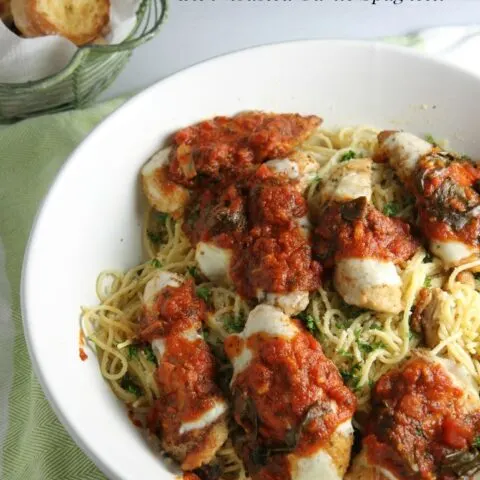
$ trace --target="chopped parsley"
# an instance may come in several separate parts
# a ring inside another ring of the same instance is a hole
[[[430,134],[426,134],[425,136],[425,140],[434,146],[439,146],[439,142],[435,140],[435,138]]]
[[[378,349],[384,348],[386,347],[384,343],[383,342],[379,342],[367,343],[359,340],[358,345],[359,349],[364,353],[370,353]]]
[[[165,224],[168,218],[169,218],[169,214],[164,212],[157,212],[159,211],[155,212],[155,216],[156,220],[160,223]]]
[[[127,372],[122,378],[120,383],[122,388],[132,394],[136,395],[137,397],[141,395],[142,392],[140,387],[135,383],[129,373]]]
[[[342,377],[344,381],[351,389],[355,391],[359,389],[359,385],[360,379],[358,375],[358,374],[361,369],[359,364],[356,364],[352,366],[350,370],[344,370],[340,371]]]
[[[356,157],[356,153],[352,150],[348,150],[350,151],[345,152],[340,159],[340,162],[343,162],[348,161],[355,158]]]
[[[143,351],[148,361],[155,363],[157,363],[157,359],[155,355],[151,346],[149,345],[145,347]]]
[[[161,261],[160,261],[156,258],[155,258],[151,260],[151,265],[156,268],[160,269],[163,266]]]
[[[244,327],[245,323],[245,318],[241,315],[225,314],[227,315],[222,316],[222,320],[224,328],[228,333],[238,333],[242,331]]]
[[[352,353],[347,351],[343,349],[342,349],[338,351],[339,355],[344,356],[342,357],[352,358],[353,356],[353,354]]]
[[[318,330],[317,326],[315,322],[314,317],[310,314],[305,313],[307,312],[302,312],[296,316],[299,318],[304,324],[307,329],[310,333],[315,334]]]
[[[480,436],[477,436],[474,440],[472,444],[473,447],[480,448]]]
[[[432,281],[431,277],[427,276],[426,277],[424,282],[424,286],[425,288],[429,288],[431,287],[431,283]]]
[[[378,323],[374,322],[370,327],[371,329],[376,330],[382,330],[382,326]]]
[[[341,308],[345,315],[350,319],[354,319],[356,318],[367,311],[368,310],[348,304],[344,301]]]
[[[208,287],[202,286],[201,287],[197,287],[196,291],[196,295],[203,300],[208,303],[210,301],[211,295],[211,291]]]
[[[383,211],[384,214],[390,217],[398,215],[400,211],[400,207],[397,203],[393,202],[389,202],[384,206]]]
[[[433,260],[433,258],[431,254],[427,252],[423,260],[423,263],[431,263]]]
[[[199,272],[198,271],[196,266],[189,266],[191,267],[187,267],[188,274],[196,281],[201,281],[201,276]]]
[[[135,345],[129,345],[127,348],[127,356],[129,360],[133,359],[133,358],[137,357],[138,353],[138,347]]]
[[[341,320],[336,321],[335,326],[336,328],[340,330],[344,330],[349,328],[352,322],[352,320],[348,318],[347,319]]]
[[[410,343],[418,339],[419,337],[419,335],[415,332],[411,330],[409,330],[409,341]]]
[[[152,230],[147,230],[147,235],[149,239],[151,242],[156,244],[161,243],[162,239],[162,235],[156,232],[150,231]]]

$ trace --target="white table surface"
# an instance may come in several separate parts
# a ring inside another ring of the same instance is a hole
[[[188,66],[217,55],[256,45],[289,40],[312,38],[369,38],[404,34],[424,28],[438,26],[480,24],[480,0],[405,0],[400,4],[393,4],[394,0],[375,0],[376,4],[372,5],[373,0],[188,0],[169,0],[170,5],[168,19],[156,37],[136,50],[126,68],[108,90],[101,95],[101,100],[144,88],[158,80]]]

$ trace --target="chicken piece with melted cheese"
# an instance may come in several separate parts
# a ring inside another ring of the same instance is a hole
[[[408,190],[415,196],[419,215],[419,224],[430,245],[431,252],[442,260],[446,268],[456,266],[478,258],[480,251],[479,239],[480,235],[480,170],[469,160],[451,153],[447,153],[410,133],[391,131],[380,132],[378,139],[378,151],[376,156],[378,161],[388,161]]]
[[[396,265],[410,258],[417,248],[417,244],[409,232],[409,226],[400,220],[387,217],[376,210],[369,202],[372,192],[372,183],[371,176],[372,162],[370,158],[352,160],[338,165],[325,182],[318,198],[318,212],[315,219],[317,226],[314,237],[314,249],[325,267],[334,267],[334,286],[346,303],[382,312],[398,313],[403,309],[402,298],[402,282],[397,270]]]
[[[318,288],[320,277],[320,265],[312,259],[311,245],[306,201],[297,188],[297,184],[283,175],[274,174],[265,164],[253,172],[246,183],[231,184],[219,194],[211,191],[205,191],[197,197],[197,201],[188,207],[185,213],[184,230],[196,249],[196,260],[203,274],[212,281],[233,286],[244,298],[253,299],[280,307],[289,315],[294,315],[305,309],[309,301],[309,292]]]
[[[283,175],[295,182],[299,191],[303,194],[311,182],[314,180],[320,169],[320,165],[318,161],[306,152],[296,150],[286,158],[268,160],[264,165],[268,167],[271,171],[277,175]]]
[[[215,382],[215,360],[200,332],[206,309],[204,302],[196,297],[192,282],[185,280],[182,276],[167,272],[158,272],[145,286],[143,301],[143,310],[139,339],[150,343],[158,361],[155,377],[160,393],[148,416],[148,424],[151,431],[159,435],[163,448],[179,462],[183,470],[192,470],[210,462],[228,437],[228,431],[226,419],[227,404]]]
[[[398,368],[387,373],[376,384],[372,393],[372,410],[367,424],[361,453],[355,458],[346,480],[462,480],[478,478],[480,463],[478,451],[473,445],[480,432],[480,400],[472,379],[465,369],[451,361],[432,356],[429,352],[416,351],[412,358]]]
[[[323,206],[332,202],[344,202],[356,199],[360,197],[365,197],[370,203],[372,194],[372,160],[369,158],[359,158],[343,162],[338,165],[323,184],[319,194],[319,198],[315,200],[318,205]]]
[[[357,402],[352,392],[345,386],[337,369],[331,361],[326,358],[319,343],[305,330],[299,322],[291,319],[280,310],[269,305],[261,304],[251,311],[242,334],[228,336],[224,343],[225,350],[233,365],[234,370],[231,385],[234,408],[234,418],[245,433],[237,446],[252,480],[341,480],[348,466],[353,439],[352,416]]]
[[[172,149],[168,147],[157,152],[153,156],[142,169],[141,173],[143,190],[147,198],[150,205],[158,211],[169,213],[181,213],[188,203],[190,196],[189,191],[184,187],[176,183],[169,178],[169,173],[168,166]]]

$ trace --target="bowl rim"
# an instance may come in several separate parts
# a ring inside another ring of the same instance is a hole
[[[59,83],[72,74],[91,53],[103,53],[107,54],[125,52],[130,52],[142,44],[152,39],[159,31],[167,19],[169,10],[169,5],[168,0],[159,0],[161,8],[161,14],[152,27],[148,31],[137,38],[130,39],[142,21],[149,3],[156,0],[142,0],[135,15],[136,19],[135,25],[132,31],[125,40],[117,44],[105,45],[99,45],[89,44],[79,47],[65,67],[59,71],[38,80],[23,82],[0,82],[0,88],[15,90],[16,89],[46,89]]]
[[[142,103],[144,98],[149,96],[152,91],[183,76],[188,75],[206,65],[212,65],[222,62],[225,57],[230,58],[237,56],[248,55],[249,51],[274,50],[281,46],[295,46],[299,48],[303,45],[310,44],[318,44],[320,49],[325,45],[339,45],[345,47],[380,49],[396,55],[421,59],[428,63],[450,69],[467,78],[472,79],[480,83],[480,76],[445,60],[430,56],[424,53],[405,47],[373,40],[308,39],[281,42],[275,42],[252,47],[243,48],[224,54],[218,55],[206,60],[200,61],[156,82],[130,98],[98,124],[69,155],[56,174],[45,196],[40,203],[33,220],[25,249],[21,273],[20,290],[20,303],[24,335],[33,370],[52,409],[73,441],[77,444],[89,459],[110,479],[124,480],[114,472],[97,451],[90,448],[86,440],[72,426],[67,415],[50,391],[49,384],[46,380],[41,369],[36,352],[34,340],[28,327],[27,298],[29,294],[26,286],[29,273],[30,258],[33,254],[33,247],[35,240],[37,227],[45,214],[51,199],[55,190],[61,182],[68,169],[82,159],[79,154],[86,143],[96,136],[101,136],[108,123],[113,119],[126,113],[133,104]]]

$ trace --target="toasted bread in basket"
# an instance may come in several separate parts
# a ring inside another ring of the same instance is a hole
[[[100,36],[109,23],[110,0],[12,0],[12,12],[15,25],[22,34],[28,37],[48,35],[59,35],[67,38],[77,45],[83,45],[91,42]]]
[[[3,21],[6,25],[10,25],[13,21],[12,17],[11,8],[11,0],[0,0],[0,21]]]

